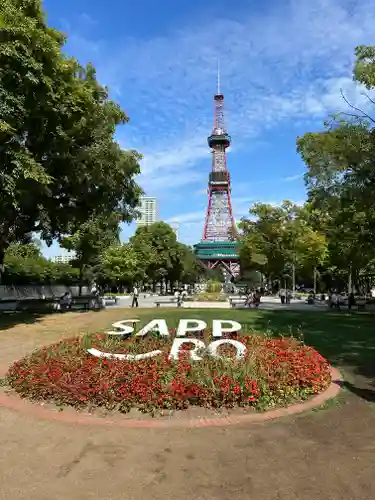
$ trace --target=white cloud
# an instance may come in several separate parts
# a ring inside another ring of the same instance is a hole
[[[122,134],[126,134],[126,144],[136,148],[144,154],[140,183],[148,193],[158,196],[168,190],[188,185],[183,194],[203,194],[210,168],[210,158],[206,138],[212,127],[212,95],[215,90],[216,62],[220,56],[223,93],[226,98],[226,119],[234,146],[247,152],[262,138],[262,132],[272,143],[272,129],[278,126],[303,125],[306,129],[315,128],[330,114],[348,109],[340,94],[341,87],[351,103],[361,107],[367,103],[361,88],[352,82],[352,67],[354,59],[354,46],[362,44],[375,44],[375,11],[372,0],[286,0],[277,7],[271,5],[258,12],[251,4],[239,21],[231,20],[229,12],[226,19],[212,16],[203,23],[188,19],[184,25],[176,26],[157,38],[139,39],[125,39],[117,43],[116,50],[95,39],[92,51],[92,58],[98,68],[100,79],[112,87],[124,100],[124,106],[131,118],[130,124],[119,131],[120,142],[124,142]],[[247,183],[240,183],[235,186],[237,196],[257,194],[254,185],[264,182],[250,179]],[[188,237],[192,234],[194,227],[201,232],[205,211],[203,207],[199,220],[188,221],[192,213],[180,213],[186,224],[191,224]],[[302,176],[295,174],[279,179],[265,179],[264,184],[279,182],[292,182]],[[71,47],[78,52],[80,43],[85,55],[90,45],[77,38],[71,40]],[[246,202],[235,206],[235,215],[245,209]]]
[[[281,179],[282,181],[287,182],[292,182],[296,180],[298,180],[302,178],[304,174],[302,172],[301,174],[291,175],[293,176],[288,176],[284,178]]]
[[[227,117],[230,131],[237,145],[286,120],[301,120],[324,119],[328,113],[344,110],[346,106],[340,95],[340,87],[353,103],[364,103],[364,98],[351,80],[354,47],[361,43],[375,43],[374,21],[375,15],[371,0],[357,1],[331,0],[289,0],[281,7],[257,14],[251,7],[240,23],[227,19],[214,19],[208,24],[200,25],[188,24],[165,36],[144,41],[128,39],[116,52],[116,60],[105,65],[106,78],[122,88],[125,96],[131,91],[134,110],[128,110],[136,121],[131,133],[135,143],[142,151],[146,151],[142,179],[146,186],[156,190],[161,189],[167,176],[186,171],[188,180],[197,162],[209,156],[206,139],[212,125],[212,108],[210,100],[215,87],[216,59],[220,56],[223,88],[227,98]],[[152,117],[152,131],[147,117]],[[168,183],[171,187],[174,181],[170,179]]]

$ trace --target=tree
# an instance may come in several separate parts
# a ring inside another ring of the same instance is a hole
[[[175,233],[171,227],[164,222],[157,222],[152,225],[138,228],[135,234],[129,241],[138,255],[140,260],[145,263],[146,275],[153,283],[154,290],[158,281],[167,281],[173,272],[174,268],[179,262],[179,253],[180,249],[177,242]]]
[[[8,248],[6,254],[7,258],[11,256],[17,258],[27,258],[36,259],[41,257],[40,242],[33,241],[24,244],[16,243],[12,243]]]
[[[118,285],[131,285],[135,282],[143,280],[145,277],[145,273],[144,262],[140,261],[140,256],[130,243],[127,244],[112,246],[104,250],[101,256],[99,265],[97,269],[99,280],[107,284],[109,283]]]
[[[309,133],[297,139],[297,149],[307,166],[308,170],[305,178],[310,202],[315,212],[320,214],[321,221],[320,225],[328,241],[331,269],[337,272],[344,270],[348,277],[348,286],[350,290],[352,275],[357,282],[362,269],[375,257],[375,251],[373,243],[375,235],[375,211],[373,201],[373,196],[375,185],[375,121],[371,114],[354,106],[343,96],[344,99],[351,108],[350,113],[341,113],[325,123],[325,131],[316,133]],[[375,86],[375,47],[359,46],[356,50],[356,61],[354,69],[354,80],[364,85],[371,91]],[[374,100],[366,94],[370,106],[375,104]]]
[[[257,203],[251,207],[249,211],[253,218],[249,219],[243,219],[240,225],[243,231],[240,249],[240,255],[243,271],[261,270],[271,282],[277,279],[291,279],[293,289],[295,285],[296,272],[308,269],[312,276],[318,266],[322,265],[327,255],[327,247],[325,237],[311,226],[309,207],[301,207],[285,200],[281,206]]]
[[[172,288],[177,283],[188,284],[192,284],[196,282],[207,274],[206,270],[197,258],[192,248],[177,241],[171,257],[171,265],[166,276]]]
[[[25,235],[36,231],[49,244],[56,238],[73,233],[91,217],[118,213],[122,221],[131,221],[141,192],[134,179],[139,172],[139,154],[134,151],[123,151],[114,140],[114,133],[117,126],[127,122],[128,118],[118,105],[108,99],[108,91],[97,82],[94,66],[89,65],[84,69],[75,59],[66,57],[61,51],[66,39],[62,34],[46,25],[40,0],[2,0],[0,7],[0,25],[2,40],[0,52],[0,265],[2,269],[6,249],[13,242],[22,240]]]
[[[79,270],[79,279],[80,283],[79,294],[81,294],[83,276],[86,268],[90,265],[92,266],[98,263],[100,254],[107,248],[114,244],[119,243],[119,218],[115,213],[108,217],[92,217],[82,224],[75,233],[70,236],[66,236],[62,238],[60,243],[61,247],[66,249],[75,253],[75,261]]]
[[[271,280],[280,276],[288,259],[285,247],[285,235],[284,226],[287,220],[289,212],[292,210],[292,203],[285,201],[281,207],[275,207],[269,204],[257,203],[250,207],[249,212],[252,217],[249,219],[243,218],[240,224],[243,234],[241,240],[240,253],[240,257],[243,270],[260,269]]]
[[[68,264],[53,263],[40,255],[30,252],[23,252],[24,248],[20,251],[15,252],[7,250],[5,258],[4,284],[9,285],[27,285],[32,284],[36,285],[55,284],[62,284],[67,285],[72,284],[76,284],[78,280],[78,271]]]

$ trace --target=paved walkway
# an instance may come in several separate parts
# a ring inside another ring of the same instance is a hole
[[[291,304],[281,304],[279,299],[275,297],[262,297],[260,307],[261,309],[274,310],[321,310],[322,308],[326,308],[326,305],[317,303],[316,305],[309,305],[300,300],[292,301]],[[186,301],[183,305],[184,308],[206,308],[225,309],[229,309],[230,305],[228,301],[221,302],[217,301],[216,302]],[[163,298],[157,297],[145,297],[141,295],[139,299],[139,308],[151,308],[156,307],[155,300],[168,300],[168,297]],[[110,305],[107,307],[122,308],[128,308],[131,304],[131,298],[127,297],[119,297],[119,302],[115,305]],[[169,303],[167,307],[172,307]],[[162,305],[161,307],[166,307]]]
[[[375,408],[358,396],[349,392],[339,405],[333,403],[326,409],[268,423],[227,428],[138,430],[112,427],[104,428],[68,425],[55,422],[39,421],[0,407],[0,500],[166,500],[238,500],[249,499],[272,500],[369,500],[375,497],[374,463],[375,459]],[[9,327],[0,332],[0,365],[18,357],[36,346],[56,340],[49,332],[57,317],[49,316],[34,323]],[[76,315],[75,328],[83,321],[101,326],[107,313]],[[72,335],[68,329],[63,335]]]

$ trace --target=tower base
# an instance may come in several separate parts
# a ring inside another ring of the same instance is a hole
[[[235,278],[239,276],[240,272],[240,264],[238,252],[238,242],[234,241],[213,242],[202,241],[194,246],[194,248],[196,255],[203,264],[210,269],[214,269],[221,268],[226,273]]]

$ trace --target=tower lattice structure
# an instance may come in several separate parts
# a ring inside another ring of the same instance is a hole
[[[208,144],[212,152],[212,170],[209,176],[208,191],[208,203],[202,241],[231,241],[235,240],[236,228],[233,213],[231,198],[231,186],[230,175],[227,168],[227,155],[226,151],[231,143],[231,138],[226,131],[224,119],[224,96],[220,91],[220,87],[218,84],[218,92],[214,97],[214,123],[212,133],[208,138]]]
[[[209,175],[208,190],[208,203],[202,239],[195,247],[196,254],[209,269],[219,267],[234,277],[239,274],[239,259],[237,249],[237,232],[233,212],[231,197],[231,183],[230,176],[227,166],[227,156],[226,151],[231,143],[231,138],[226,131],[224,116],[224,96],[220,91],[220,76],[218,72],[218,90],[214,97],[214,122],[212,132],[208,139],[208,143],[212,153],[212,169]]]

